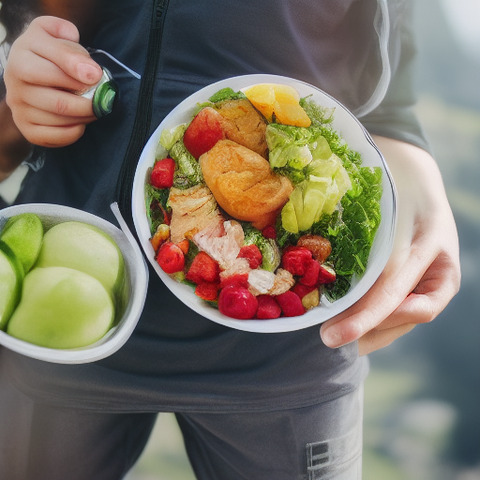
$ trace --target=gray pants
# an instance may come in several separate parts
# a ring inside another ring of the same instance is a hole
[[[264,413],[176,413],[177,419],[183,434],[188,455],[197,478],[201,480],[314,480],[319,479],[352,480],[361,479],[362,418],[363,392],[359,390],[334,400],[309,407]],[[135,463],[147,442],[156,418],[156,413],[118,413],[65,409],[34,401],[16,389],[8,379],[5,370],[0,363],[0,480],[120,480]]]

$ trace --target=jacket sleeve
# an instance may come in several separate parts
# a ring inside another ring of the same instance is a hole
[[[399,0],[389,2],[391,35],[389,41],[390,59],[392,74],[389,86],[384,98],[377,108],[362,118],[362,123],[370,133],[387,137],[407,142],[429,151],[430,147],[415,111],[415,106],[417,101],[415,89],[416,49],[413,21],[413,7],[410,1]]]

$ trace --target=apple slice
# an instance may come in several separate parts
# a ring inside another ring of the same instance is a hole
[[[43,238],[43,226],[41,220],[36,214],[30,213],[24,213],[9,218],[6,223],[0,236],[0,239],[8,245],[23,266],[24,274],[28,273],[35,263],[39,254]]]
[[[0,241],[0,330],[5,330],[8,321],[20,299],[22,280],[23,282],[23,267],[8,246],[2,241]]]
[[[113,240],[106,234],[96,227],[86,223],[75,221],[66,221],[58,224],[46,231],[36,265],[36,267],[62,266],[78,270],[93,276],[101,282],[107,291],[115,297],[118,296],[124,281],[124,261],[121,251]]]
[[[24,278],[21,300],[11,317],[7,327],[7,333],[16,338],[41,346],[60,349],[80,348],[91,344],[102,338],[113,325],[115,314],[113,302],[111,296],[97,279],[80,271],[64,267],[49,267],[45,268],[34,268]]]

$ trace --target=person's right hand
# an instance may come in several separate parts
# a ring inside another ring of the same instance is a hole
[[[91,100],[83,98],[76,93],[85,91],[101,79],[102,71],[99,65],[93,61],[88,53],[79,43],[79,32],[75,25],[68,21],[55,17],[45,16],[34,19],[25,32],[12,45],[4,75],[7,92],[6,101],[12,112],[15,123],[26,139],[33,144],[49,147],[58,147],[72,144],[83,135],[86,125],[96,119],[93,113]]]

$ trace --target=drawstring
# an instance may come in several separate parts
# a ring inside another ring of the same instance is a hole
[[[137,79],[141,79],[141,75],[136,72],[127,66],[117,59],[112,55],[104,50],[87,47],[87,51],[91,54],[101,54],[106,56]]]
[[[383,100],[386,94],[391,78],[391,70],[388,45],[390,34],[390,19],[386,0],[378,0],[378,4],[374,22],[374,27],[378,38],[380,55],[382,66],[382,72],[376,87],[369,100],[353,112],[358,117],[363,117],[378,107]]]

